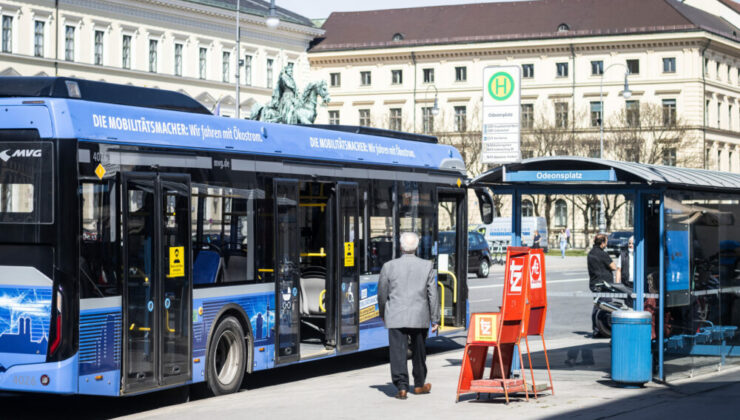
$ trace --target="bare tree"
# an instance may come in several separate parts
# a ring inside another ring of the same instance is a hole
[[[701,164],[701,156],[693,153],[679,153],[691,148],[695,141],[691,128],[684,119],[676,115],[675,110],[653,102],[645,102],[640,104],[639,109],[631,109],[625,108],[615,113],[608,118],[605,127],[605,136],[604,141],[605,155],[618,160],[651,164],[661,164],[677,166],[695,166]]]

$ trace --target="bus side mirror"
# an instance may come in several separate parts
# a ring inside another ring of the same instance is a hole
[[[475,192],[477,196],[479,204],[479,208],[483,224],[488,224],[492,223],[493,219],[493,200],[486,188],[475,188]]]

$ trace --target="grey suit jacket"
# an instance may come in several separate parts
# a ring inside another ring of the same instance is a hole
[[[386,328],[428,328],[431,322],[439,324],[440,320],[440,303],[437,292],[436,275],[432,262],[417,257],[411,254],[405,254],[401,257],[387,262],[382,267],[378,283],[378,300],[380,317],[384,320]]]

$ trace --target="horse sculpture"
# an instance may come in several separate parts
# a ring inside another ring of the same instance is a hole
[[[328,103],[330,99],[326,82],[322,80],[317,82],[312,82],[308,84],[300,98],[296,96],[288,106],[281,104],[281,101],[288,99],[283,97],[278,88],[271,101],[264,105],[257,105],[253,108],[250,119],[268,122],[272,122],[290,124],[312,124],[315,120],[317,113],[316,109],[317,103],[317,98],[321,97],[324,104]],[[280,112],[281,109],[285,111]]]

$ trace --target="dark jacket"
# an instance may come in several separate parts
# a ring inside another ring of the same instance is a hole
[[[589,284],[591,291],[597,292],[602,290],[602,285],[605,283],[613,283],[613,275],[610,265],[612,262],[611,258],[600,246],[595,246],[588,252],[587,261],[589,276]]]
[[[629,250],[622,250],[620,254],[621,270],[621,283],[631,288],[634,287],[632,283],[629,279],[629,273],[631,266],[632,262],[629,257]]]

